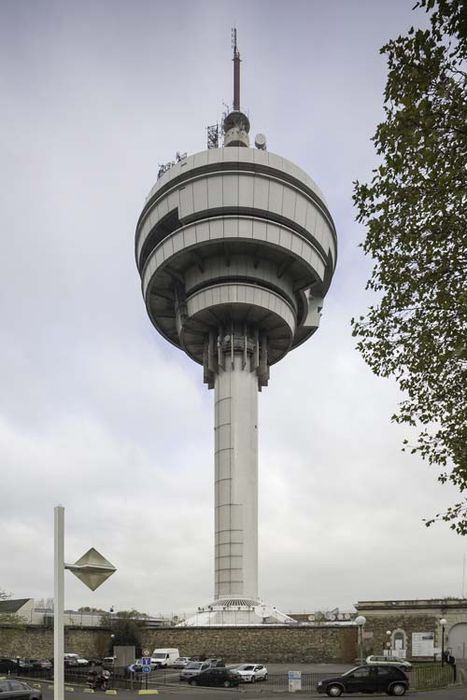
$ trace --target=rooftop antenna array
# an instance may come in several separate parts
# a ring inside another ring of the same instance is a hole
[[[240,111],[240,55],[237,44],[237,30],[234,26],[231,30],[231,43],[233,51],[233,61],[234,65],[233,78],[233,111]],[[229,106],[224,103],[225,111],[222,116],[221,124],[207,125],[207,149],[219,148],[220,143],[220,138],[223,134],[224,130],[224,121],[230,111]]]

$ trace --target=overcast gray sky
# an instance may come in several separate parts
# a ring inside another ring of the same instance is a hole
[[[358,600],[460,596],[466,542],[443,525],[426,529],[421,520],[457,499],[453,488],[437,484],[435,469],[400,451],[405,430],[389,423],[400,397],[395,383],[374,377],[354,348],[349,318],[364,311],[371,299],[363,290],[371,267],[357,246],[365,234],[351,206],[352,180],[367,179],[376,162],[370,138],[381,118],[386,66],[378,51],[384,42],[423,20],[423,13],[410,11],[414,0],[136,1],[0,0],[1,169],[0,392],[0,586],[17,597],[50,597],[53,593],[53,507],[61,503],[66,509],[66,560],[72,562],[94,545],[119,569],[95,594],[67,573],[66,606],[135,607],[149,613],[189,612],[213,597],[213,395],[202,382],[202,369],[156,334],[146,315],[133,253],[135,225],[146,195],[156,180],[158,165],[174,158],[176,151],[193,153],[205,148],[206,126],[217,121],[231,97],[230,27],[236,23],[242,62],[242,106],[249,114],[253,133],[265,132],[269,149],[297,163],[313,177],[325,193],[336,224],[340,243],[338,269],[325,303],[321,327],[313,339],[272,368],[270,386],[260,394],[260,593],[264,600],[286,611],[348,609]]]

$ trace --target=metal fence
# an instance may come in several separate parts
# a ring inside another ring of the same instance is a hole
[[[157,687],[187,685],[187,681],[179,681],[180,672],[175,669],[159,669],[149,673],[131,673],[123,669],[117,670],[111,676],[109,687],[133,690],[157,688]],[[411,690],[425,690],[441,688],[453,684],[457,679],[457,671],[455,666],[436,664],[416,664],[411,671],[407,673]],[[288,676],[287,672],[268,674],[268,681],[257,681],[255,685],[259,688],[265,688],[275,691],[288,691]],[[88,674],[91,669],[87,668],[65,667],[65,683],[71,685],[86,685]],[[331,677],[332,673],[325,673],[301,672],[301,690],[307,692],[315,692],[318,681]],[[53,669],[39,669],[29,670],[23,669],[18,675],[39,680],[53,680]],[[251,685],[242,683],[241,687],[245,688]]]
[[[111,683],[111,687],[131,689],[156,688],[171,686],[178,686],[187,687],[188,683],[179,679],[180,674],[172,669],[162,669],[146,674],[134,674],[132,678],[116,673],[112,676]],[[240,687],[244,688],[253,686],[258,689],[262,688],[275,691],[288,691],[288,675],[286,671],[281,673],[268,674],[268,681],[257,681],[253,684],[247,683],[241,683]],[[301,673],[301,686],[303,691],[311,692],[316,691],[318,681],[324,678],[329,677],[330,673]]]
[[[457,681],[457,670],[455,665],[451,665],[438,663],[436,664],[423,664],[415,666],[409,675],[412,690],[427,690],[445,687]]]

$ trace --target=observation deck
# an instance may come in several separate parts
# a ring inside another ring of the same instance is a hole
[[[149,316],[156,329],[168,340],[204,366],[204,379],[211,388],[221,360],[217,347],[229,345],[232,353],[243,352],[245,360],[257,374],[259,388],[268,383],[269,367],[311,336],[318,327],[321,307],[335,268],[337,251],[336,231],[322,193],[306,173],[288,160],[270,152],[241,146],[211,149],[183,158],[162,175],[150,192],[138,222],[136,232],[136,259],[142,282],[142,290]]]

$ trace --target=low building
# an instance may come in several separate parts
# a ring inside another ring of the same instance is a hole
[[[8,621],[7,617],[17,618],[21,618],[21,622],[30,623],[33,617],[34,605],[34,599],[7,599],[5,600],[0,600],[0,621]]]
[[[5,616],[16,616],[17,620],[28,625],[52,627],[54,617],[53,600],[49,599],[46,603],[29,598],[30,599],[11,599],[0,601],[0,622],[8,622]],[[105,626],[105,618],[109,613],[93,609],[73,610],[64,610],[64,625],[68,626],[89,628]],[[171,626],[174,622],[173,617],[153,616],[145,615],[140,618],[146,628],[152,628],[164,626]],[[119,613],[115,613],[116,620]]]
[[[416,660],[426,660],[440,657],[442,649],[450,651],[456,659],[467,660],[467,598],[446,598],[440,599],[361,601],[356,604],[357,613],[367,618],[363,631],[363,644],[366,652],[377,654],[387,653]]]

